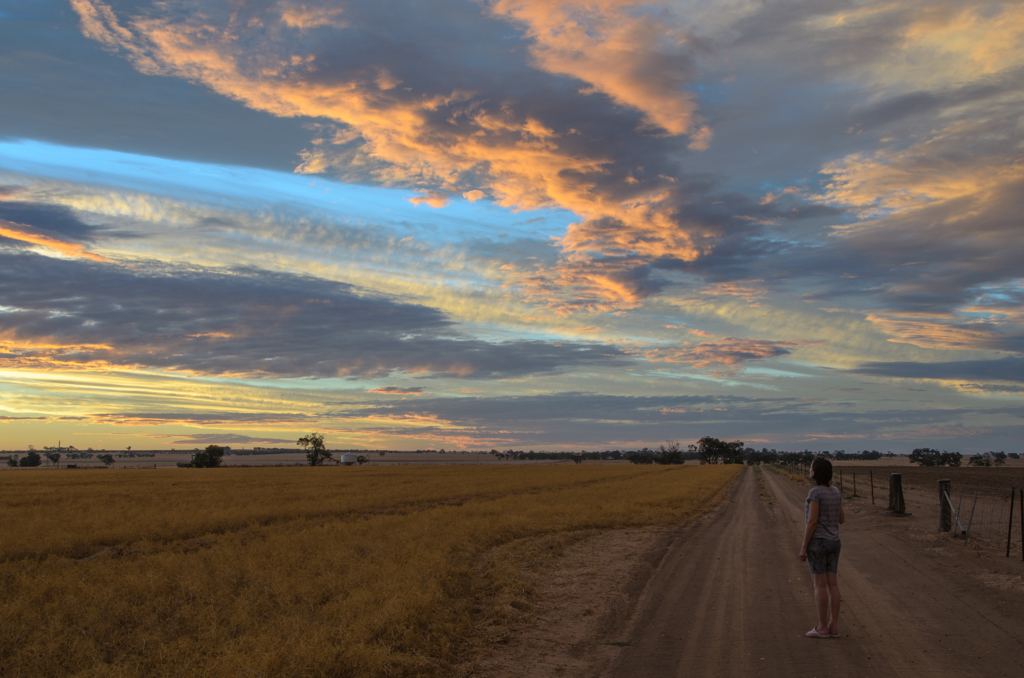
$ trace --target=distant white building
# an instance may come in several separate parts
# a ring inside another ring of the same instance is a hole
[[[357,455],[352,452],[347,452],[341,455],[340,462],[344,465],[353,465],[357,463]]]

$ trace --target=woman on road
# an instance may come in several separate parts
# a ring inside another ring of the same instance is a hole
[[[831,486],[833,471],[830,461],[819,456],[811,463],[811,475],[817,485],[809,491],[805,504],[805,514],[806,524],[802,547],[798,555],[800,560],[808,562],[814,585],[814,596],[817,609],[818,625],[804,635],[813,638],[839,638],[838,622],[840,603],[840,595],[837,578],[837,568],[841,545],[837,528],[846,520],[842,505],[842,496],[839,489]]]

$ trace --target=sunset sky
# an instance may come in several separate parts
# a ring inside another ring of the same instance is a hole
[[[61,444],[100,448],[293,446],[299,435],[321,430],[330,447],[384,449],[628,449],[708,435],[776,449],[1019,451],[1024,425],[1024,4],[941,0],[707,0],[630,3],[613,0],[162,0],[0,0],[0,450]]]

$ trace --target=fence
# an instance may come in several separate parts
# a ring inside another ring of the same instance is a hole
[[[852,471],[848,469],[836,469],[833,479],[833,484],[846,494],[856,497],[870,497],[873,503],[880,501],[888,501],[888,493],[890,486],[890,474],[886,472],[876,472],[871,469]]]
[[[1024,489],[975,485],[949,481],[939,481],[939,529],[963,538],[965,544],[972,541],[1005,550],[1007,556],[1019,551],[1024,561]],[[833,483],[845,494],[871,498],[873,503],[886,504],[898,513],[903,513],[903,484],[892,480],[895,474],[884,472],[875,473],[872,469],[854,471],[844,468],[838,471]],[[914,489],[923,489],[918,481]]]
[[[946,505],[940,507],[940,530],[950,529],[953,533],[963,537],[965,544],[972,540],[1005,547],[1007,555],[1019,548],[1024,559],[1024,490],[1009,490],[1002,488],[948,483],[940,480],[940,501]]]
[[[888,502],[888,493],[890,486],[890,473],[881,470],[877,472],[871,468],[855,470],[840,467],[834,469],[832,485],[840,489],[844,496],[848,494],[853,497],[870,497],[873,503],[877,501]],[[799,463],[783,466],[801,476],[807,476],[810,471],[810,464]]]

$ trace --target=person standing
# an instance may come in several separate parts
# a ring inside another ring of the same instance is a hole
[[[819,623],[806,636],[812,638],[839,638],[838,622],[840,606],[840,596],[837,577],[837,568],[841,545],[838,526],[846,521],[842,505],[842,495],[839,489],[831,486],[833,471],[830,460],[818,456],[811,464],[811,476],[817,485],[809,491],[805,504],[805,518],[806,524],[802,547],[798,555],[800,560],[808,562],[814,585],[814,595]]]

